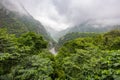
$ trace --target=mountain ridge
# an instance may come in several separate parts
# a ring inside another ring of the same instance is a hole
[[[104,20],[100,19],[102,20],[98,19],[91,19],[87,20],[78,25],[70,27],[64,30],[60,31],[56,34],[55,35],[58,41],[59,39],[59,38],[69,33],[76,32],[96,32],[97,33],[106,32],[116,28],[119,28],[120,23],[118,22],[120,21],[114,20],[113,21],[110,19],[102,19]]]
[[[3,28],[7,28],[9,32],[10,33],[14,33],[18,36],[23,33],[30,31],[40,34],[41,34],[43,35],[45,39],[49,40],[50,39],[50,35],[49,37],[48,33],[42,24],[38,21],[33,18],[27,11],[22,4],[20,4],[22,9],[23,9],[24,13],[21,12],[21,14],[19,11],[15,10],[10,10],[4,5],[7,1],[7,4],[8,4],[12,7],[14,8],[15,7],[15,9],[17,9],[14,4],[13,4],[8,1],[10,0],[6,1],[2,0],[0,3],[0,27]]]

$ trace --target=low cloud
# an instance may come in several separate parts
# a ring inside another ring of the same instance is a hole
[[[89,19],[107,19],[112,18],[110,19],[120,18],[120,0],[19,0],[19,2],[21,2],[29,13],[36,19],[40,21],[43,25],[52,27],[53,28],[57,30],[65,29],[66,28],[72,26],[77,25]],[[12,0],[15,5],[18,0]]]

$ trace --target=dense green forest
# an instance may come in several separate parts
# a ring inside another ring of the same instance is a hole
[[[78,38],[91,37],[97,37],[95,36],[99,35],[99,33],[89,32],[81,32],[83,33],[79,32],[71,32],[73,33],[69,33],[65,35],[60,38],[59,38],[58,42],[56,46],[56,49],[59,49],[62,45],[71,40],[77,39]]]
[[[109,32],[100,34],[97,35],[93,33],[90,35],[83,36],[84,37],[80,36],[79,38],[73,39],[63,44],[56,55],[51,54],[48,50],[47,47],[48,47],[48,43],[42,36],[42,35],[34,33],[35,32],[28,32],[23,34],[19,37],[16,37],[15,34],[9,34],[7,30],[5,29],[0,29],[0,80],[120,80],[120,34],[120,30],[113,30]]]
[[[0,29],[0,80],[39,80],[37,79],[42,80],[40,79],[44,80],[44,78],[49,80],[50,78],[50,76],[49,75],[53,73],[54,70],[52,64],[53,66],[53,55],[48,52],[47,47],[48,42],[44,40],[42,36],[40,35],[38,35],[32,32],[29,32],[24,34],[18,38],[16,38],[14,34],[8,34],[6,30],[4,29]]]

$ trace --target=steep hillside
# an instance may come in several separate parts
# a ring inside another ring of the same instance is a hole
[[[20,5],[22,10],[21,13],[17,11],[14,11],[17,10],[17,7],[14,6],[17,6],[13,4],[8,1],[7,4],[9,4],[10,8],[16,9],[15,10],[11,10],[7,8],[4,4],[5,4],[5,2],[3,3],[1,0],[0,5],[0,28],[7,28],[9,32],[10,33],[14,33],[18,36],[22,33],[24,33],[30,31],[40,34],[41,34],[45,37],[44,38],[48,39],[51,37],[49,37],[47,32],[42,24],[38,21],[33,18],[25,9],[22,5]],[[24,14],[23,12],[24,10]]]
[[[62,46],[57,55],[56,58],[59,61],[56,61],[59,66],[56,68],[59,73],[61,71],[62,80],[65,80],[66,78],[70,80],[92,80],[90,79],[97,80],[119,80],[120,78],[120,71],[119,73],[120,67],[120,62],[119,64],[120,58],[120,30],[113,30],[109,32],[104,34],[98,35],[98,36],[93,38],[93,37],[78,38],[74,40],[70,41],[69,41]],[[64,78],[63,76],[64,74]],[[61,77],[60,78],[61,80]]]
[[[71,32],[73,33],[69,33],[65,35],[60,38],[56,47],[57,48],[61,48],[59,47],[64,46],[62,45],[69,41],[79,38],[91,37],[95,37],[99,35],[100,34],[96,33],[90,32],[92,33],[88,32],[90,33],[86,32],[87,33],[83,32],[85,33],[75,32]]]
[[[113,20],[115,19],[112,20],[108,19],[103,20],[99,20],[95,19],[97,20],[89,20],[85,21],[80,24],[66,29],[62,31],[58,32],[56,36],[57,40],[63,36],[69,33],[76,32],[81,32],[82,33],[87,32],[91,32],[100,33],[105,32],[118,28],[120,28],[119,24],[120,26],[120,23],[116,20],[118,19]]]

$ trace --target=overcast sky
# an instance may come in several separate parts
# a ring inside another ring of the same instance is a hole
[[[24,6],[31,15],[36,19],[40,21],[43,25],[52,27],[53,28],[57,30],[59,30],[67,28],[67,27],[77,25],[86,20],[91,19],[96,19],[111,18],[120,18],[120,0],[19,0]],[[13,2],[17,1],[18,0],[13,0]]]

